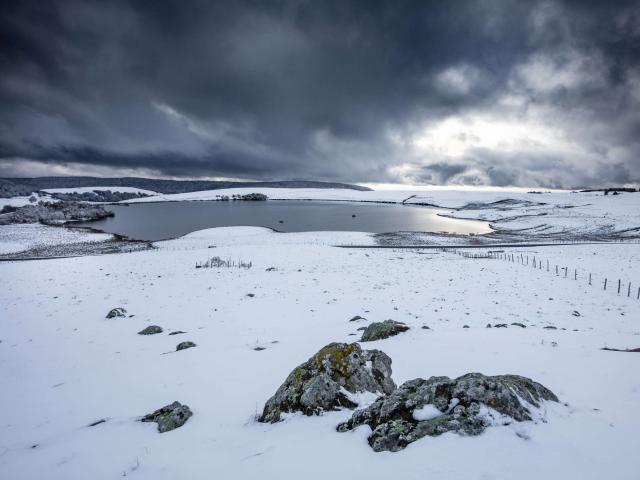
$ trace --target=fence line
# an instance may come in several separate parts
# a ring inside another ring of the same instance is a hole
[[[516,254],[500,251],[491,251],[480,253],[471,253],[467,251],[461,251],[449,248],[442,248],[442,252],[452,252],[464,258],[479,259],[489,259],[500,260],[525,266],[531,265],[531,268],[544,271],[543,266],[543,260],[533,255],[530,263],[529,256],[522,253]],[[626,283],[626,297],[631,298],[635,295],[635,300],[640,300],[640,286],[637,287],[637,294],[634,286],[632,290],[632,281],[624,282],[619,278],[617,281],[617,295],[624,294],[624,286]],[[568,278],[569,267],[555,264],[555,275],[564,278]],[[593,274],[588,271],[588,285],[593,287]],[[573,280],[578,282],[578,269],[573,267]],[[606,275],[602,284],[606,292],[609,279]],[[546,258],[546,272],[550,272],[550,262]]]

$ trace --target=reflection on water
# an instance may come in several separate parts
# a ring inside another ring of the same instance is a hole
[[[437,216],[438,210],[425,207],[366,203],[305,201],[227,202],[199,201],[195,202],[174,202],[140,203],[128,205],[112,205],[105,207],[115,212],[115,217],[83,224],[106,232],[120,234],[133,239],[154,241],[175,238],[194,231],[213,227],[236,226],[263,226],[286,232],[319,231],[357,231],[379,233],[402,231],[442,232],[462,234],[477,234],[490,232],[487,222],[460,220]]]

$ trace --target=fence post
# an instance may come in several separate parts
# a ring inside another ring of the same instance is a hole
[[[628,296],[627,294],[628,298],[630,296],[631,286],[631,282],[629,282],[628,287]]]
[[[577,280],[577,269],[574,269],[574,280]]]
[[[618,283],[618,287],[617,291],[618,295],[620,293],[621,281],[619,278]]]
[[[593,274],[589,273],[589,285],[592,285],[592,275]]]
[[[546,265],[546,270],[548,273],[549,269],[549,262],[547,258]]]
[[[604,283],[604,290],[606,290],[607,282],[607,278],[605,278]]]
[[[558,267],[559,266],[555,265],[555,274],[558,275]]]

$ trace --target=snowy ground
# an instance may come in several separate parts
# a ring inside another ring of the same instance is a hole
[[[0,254],[14,253],[42,247],[84,242],[100,242],[113,239],[113,235],[109,234],[91,232],[86,230],[69,228],[56,227],[38,224],[14,224],[16,225],[0,226]]]
[[[0,471],[6,479],[145,478],[323,479],[347,476],[352,478],[533,479],[637,479],[640,463],[637,452],[640,423],[640,354],[602,351],[602,347],[640,347],[640,301],[577,276],[578,280],[517,263],[494,259],[469,259],[453,253],[383,249],[349,250],[330,245],[374,243],[367,234],[334,232],[277,234],[260,228],[227,228],[202,231],[157,245],[157,250],[114,255],[0,264],[0,392]],[[276,425],[257,424],[253,418],[291,370],[330,341],[357,341],[357,327],[390,317],[412,326],[408,333],[362,346],[381,349],[393,358],[393,376],[397,384],[419,376],[512,373],[528,376],[553,390],[568,406],[546,404],[548,423],[489,428],[482,436],[465,438],[452,434],[419,440],[401,452],[374,453],[367,444],[368,426],[350,433],[336,433],[335,426],[350,415],[345,411],[312,418],[295,415]],[[539,259],[640,285],[638,243],[544,247],[504,251]],[[175,400],[188,404],[195,414],[181,429],[162,434],[135,419]],[[252,269],[194,269],[195,264],[213,256],[253,262]],[[105,314],[116,306],[126,307],[132,318],[105,320]],[[151,324],[163,326],[165,333],[147,337],[135,333]],[[485,328],[486,324],[522,322],[529,327]],[[164,355],[186,339],[198,347]],[[639,215],[622,208],[616,220]],[[347,322],[356,314],[367,318],[367,322]],[[103,418],[108,421],[91,428],[86,425]],[[177,329],[188,333],[169,337]]]
[[[0,210],[5,206],[20,207],[31,204],[32,203],[29,196],[17,196],[19,197],[4,198],[0,198]],[[35,197],[36,201],[44,199],[34,192],[33,197]]]

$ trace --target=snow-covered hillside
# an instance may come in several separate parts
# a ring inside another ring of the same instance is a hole
[[[640,301],[600,285],[602,275],[639,285],[640,244],[559,246],[506,250],[502,254],[524,255],[593,272],[592,286],[581,273],[578,280],[506,260],[466,258],[453,252],[334,248],[335,244],[373,244],[368,234],[331,232],[279,234],[260,228],[224,228],[196,232],[179,239],[156,244],[156,251],[31,262],[0,263],[0,370],[0,472],[8,479],[143,478],[325,479],[347,475],[354,478],[531,479],[546,478],[635,479],[640,468],[636,442],[640,423],[640,378],[637,353],[602,351],[601,347],[630,348],[640,346]],[[346,433],[336,433],[335,426],[350,416],[350,410],[310,417],[294,414],[278,424],[256,423],[255,416],[291,370],[328,343],[358,341],[362,325],[389,318],[407,323],[409,332],[365,345],[386,352],[393,360],[393,377],[398,384],[413,378],[479,372],[491,375],[509,373],[527,376],[550,388],[565,404],[545,404],[547,423],[518,423],[505,427],[492,427],[476,438],[450,434],[423,438],[399,452],[374,453],[367,443],[368,426]],[[160,435],[153,424],[136,422],[137,418],[177,399],[195,412],[183,427]],[[251,269],[194,267],[213,256],[252,263]],[[105,320],[107,311],[123,306],[131,317]],[[144,337],[136,333],[149,325],[161,325],[164,333]],[[192,340],[198,346],[175,353],[177,343]],[[367,320],[349,322],[357,314]],[[485,327],[505,323],[507,328]]]

